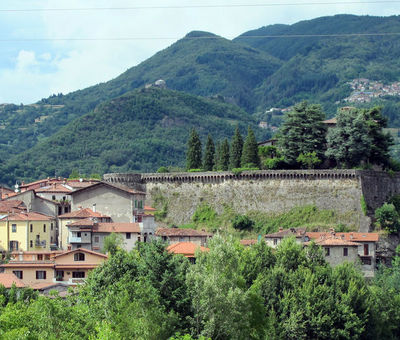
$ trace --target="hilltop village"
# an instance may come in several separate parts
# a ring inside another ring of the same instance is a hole
[[[142,243],[147,243],[159,239],[165,242],[167,251],[187,257],[194,264],[196,251],[208,251],[207,245],[213,234],[209,232],[185,228],[158,228],[154,215],[155,209],[146,205],[146,192],[132,189],[127,186],[96,180],[70,180],[59,178],[48,178],[29,183],[22,183],[14,191],[2,187],[0,206],[0,250],[3,255],[3,262],[0,266],[0,282],[8,289],[14,283],[19,287],[30,287],[45,294],[54,289],[65,293],[69,287],[73,287],[85,281],[89,272],[108,259],[106,242],[110,235],[116,235],[123,249],[130,251]],[[324,249],[325,260],[333,266],[346,262],[350,262],[361,265],[361,269],[366,277],[373,277],[378,264],[387,260],[376,251],[379,239],[379,233],[342,232],[337,233],[332,229],[327,232],[307,232],[305,228],[287,229],[280,228],[279,232],[265,235],[262,242],[275,249],[287,237],[294,237],[296,242],[306,247],[313,241]],[[243,246],[252,247],[258,240],[240,240]]]

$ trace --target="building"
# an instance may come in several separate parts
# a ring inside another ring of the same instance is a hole
[[[0,201],[0,214],[7,214],[13,212],[20,212],[25,211],[27,210],[26,206],[23,201],[19,200],[8,200],[6,201]]]
[[[108,258],[107,255],[98,253],[85,249],[78,249],[61,253],[42,253],[43,256],[38,258],[39,253],[33,254],[19,254],[17,259],[12,259],[6,264],[0,265],[0,269],[6,274],[13,274],[26,285],[39,290],[43,290],[57,283],[65,285],[75,285],[83,282],[87,277],[89,271],[100,265]],[[31,255],[37,256],[35,260],[30,258]]]
[[[324,250],[325,260],[333,267],[343,263],[344,262],[358,263],[359,259],[358,252],[358,248],[360,244],[355,242],[346,240],[344,237],[342,237],[331,234],[321,236],[319,239],[314,240],[315,244],[321,246]],[[311,242],[305,242],[304,245],[309,245]]]
[[[333,229],[331,232],[307,232],[306,236],[310,239],[318,240],[324,238],[328,238],[330,234],[334,233],[335,236],[344,240],[357,243],[358,245],[358,256],[361,263],[361,268],[365,275],[370,277],[374,275],[376,270],[377,264],[377,253],[376,255],[377,244],[379,240],[379,233],[364,233],[356,232],[340,233],[335,233]]]
[[[144,212],[145,193],[122,186],[118,186],[105,182],[99,182],[90,186],[76,190],[71,193],[72,200],[71,205],[72,211],[77,211],[80,207],[93,209],[94,208],[106,215],[110,216],[113,222],[141,222]]]
[[[187,258],[188,258],[191,263],[195,263],[195,257],[196,251],[202,251],[200,252],[209,251],[209,248],[207,248],[191,242],[179,242],[170,245],[167,247],[167,251],[174,254],[178,254],[182,255]]]
[[[305,239],[306,232],[306,228],[294,228],[286,229],[280,228],[278,232],[265,235],[264,237],[266,242],[270,247],[275,248],[281,243],[284,238],[291,237],[295,237],[297,243],[301,244],[304,243]]]
[[[96,206],[93,206],[94,210],[89,208],[80,208],[71,212],[58,216],[59,226],[59,243],[58,245],[60,249],[68,250],[69,240],[69,236],[79,238],[83,236],[84,240],[88,238],[88,235],[82,234],[78,236],[80,234],[70,234],[70,229],[69,231],[68,225],[84,220],[91,219],[95,219],[99,222],[111,222],[111,218],[96,211]],[[82,244],[81,242],[76,244]]]
[[[213,235],[204,231],[200,231],[192,229],[178,228],[160,228],[156,231],[155,235],[165,241],[169,244],[173,244],[181,242],[190,242],[195,244],[199,246],[206,246],[207,242]]]
[[[34,212],[16,212],[0,216],[0,251],[15,251],[20,250],[24,251],[43,250],[50,250],[51,246],[56,244],[56,221],[54,217]]]
[[[0,285],[3,285],[6,289],[10,289],[13,285],[18,288],[22,288],[26,287],[26,285],[12,273],[0,273]]]

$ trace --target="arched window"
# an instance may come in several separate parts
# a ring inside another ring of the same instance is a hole
[[[85,261],[85,254],[83,253],[75,253],[74,256],[74,261]]]

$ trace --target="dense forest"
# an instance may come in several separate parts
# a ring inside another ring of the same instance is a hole
[[[201,339],[397,339],[400,335],[400,257],[395,257],[391,268],[381,267],[374,279],[366,281],[357,265],[345,263],[333,268],[325,262],[322,249],[312,244],[304,248],[290,238],[283,241],[274,252],[264,241],[245,248],[231,238],[225,239],[217,235],[209,243],[210,251],[197,254],[196,263],[191,265],[184,256],[167,253],[162,242],[143,243],[129,253],[119,249],[112,253],[106,262],[92,272],[85,284],[67,298],[38,296],[30,290],[0,289],[0,335],[2,339],[179,339],[184,340]]]
[[[231,41],[207,32],[191,32],[175,43],[110,81],[64,95],[55,94],[32,105],[0,104],[0,155],[2,162],[0,173],[0,182],[5,183],[42,176],[63,175],[75,167],[89,173],[119,170],[142,171],[154,170],[163,165],[168,165],[176,160],[175,165],[182,165],[181,151],[184,147],[184,137],[175,139],[176,144],[167,157],[155,162],[159,158],[151,156],[161,154],[158,143],[148,143],[138,155],[126,147],[144,146],[139,140],[137,144],[128,143],[123,151],[126,157],[134,157],[129,164],[125,159],[116,160],[112,157],[102,157],[97,162],[88,162],[67,158],[61,163],[51,144],[61,136],[66,136],[66,131],[95,117],[97,113],[125,94],[161,79],[165,80],[167,88],[212,99],[216,104],[231,104],[244,115],[243,125],[248,125],[250,118],[252,127],[261,120],[277,125],[281,120],[276,115],[272,118],[264,112],[271,107],[285,108],[303,100],[321,104],[328,117],[336,113],[337,107],[349,104],[343,100],[352,92],[348,82],[360,77],[377,80],[385,84],[400,80],[400,65],[397,57],[400,53],[400,43],[395,34],[400,28],[400,16],[382,17],[338,15],[304,21],[291,25],[274,25],[247,32]],[[400,96],[384,96],[359,106],[382,105],[382,112],[388,119],[388,127],[400,128]],[[99,147],[92,141],[82,146],[80,159],[97,157]],[[129,134],[122,125],[106,132],[115,134],[103,138],[118,139],[119,135]],[[180,128],[187,134],[193,126],[189,118]],[[146,123],[141,131],[143,136],[153,134]],[[270,137],[271,131],[261,134],[255,131],[258,138]],[[37,168],[34,158],[41,158],[41,165]],[[119,114],[123,106],[119,107],[111,112]],[[396,158],[400,155],[400,149],[396,146]],[[18,164],[28,159],[32,164]],[[227,136],[223,129],[221,137]],[[200,131],[203,139],[207,136]],[[177,108],[171,104],[170,110]],[[377,35],[358,35],[373,33]],[[198,109],[193,106],[189,111]]]
[[[244,132],[249,125],[256,127],[252,116],[235,106],[214,100],[165,89],[149,88],[134,91],[98,106],[93,112],[72,122],[47,139],[40,142],[29,151],[15,156],[4,166],[0,169],[0,176],[4,182],[11,184],[14,178],[31,180],[54,175],[67,177],[75,169],[84,174],[131,171],[156,171],[159,166],[184,166],[185,150],[189,126],[195,126],[204,138],[209,132],[222,138],[232,136],[237,124]],[[269,138],[269,131],[257,130],[259,138]]]

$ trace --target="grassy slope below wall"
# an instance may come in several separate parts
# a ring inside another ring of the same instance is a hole
[[[256,211],[251,211],[246,215],[255,223],[251,229],[241,231],[233,228],[232,223],[234,219],[237,215],[231,207],[225,206],[223,213],[217,214],[209,205],[205,204],[198,207],[192,218],[192,223],[179,226],[185,228],[204,229],[211,232],[218,232],[222,234],[231,234],[239,238],[256,238],[260,235],[266,234],[278,231],[281,226],[283,229],[292,228],[305,227],[309,231],[326,231],[333,227],[337,231],[358,231],[356,226],[346,224],[347,216],[339,214],[332,210],[325,210],[319,209],[312,205],[309,205],[293,208],[286,212],[274,214]],[[160,222],[168,225],[168,218],[163,217]]]

